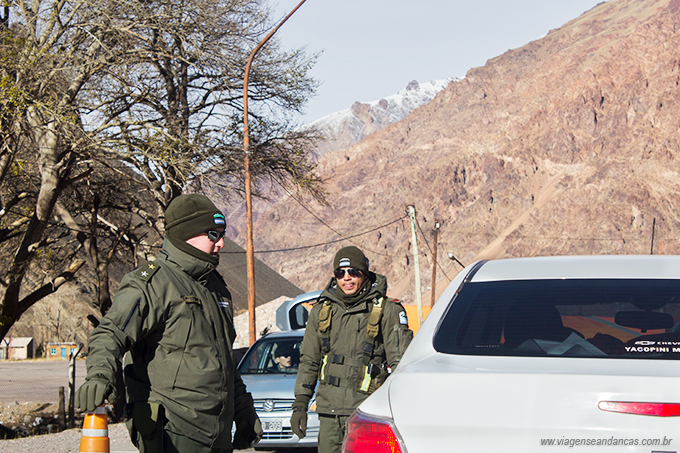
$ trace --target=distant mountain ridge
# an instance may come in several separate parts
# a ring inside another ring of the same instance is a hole
[[[393,123],[404,119],[416,109],[428,103],[443,89],[452,81],[458,81],[462,79],[455,77],[448,79],[438,80],[422,83],[413,80],[403,89],[396,93],[376,101],[366,102],[355,102],[350,108],[336,112],[314,121],[303,127],[314,127],[326,136],[326,141],[320,144],[315,151],[318,156],[334,150],[347,148],[357,143],[373,133]]]

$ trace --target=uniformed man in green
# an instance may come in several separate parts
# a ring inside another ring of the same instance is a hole
[[[409,329],[405,310],[398,300],[386,298],[387,281],[384,276],[369,271],[369,263],[362,251],[351,245],[338,251],[333,262],[334,275],[320,296],[318,303],[311,310],[301,348],[300,362],[295,389],[295,400],[291,422],[292,431],[301,439],[306,435],[308,405],[318,383],[316,403],[320,423],[318,443],[318,453],[340,452],[345,432],[346,421],[358,405],[380,386],[397,365],[413,336],[413,332]]]
[[[115,380],[125,354],[124,377],[127,396],[126,420],[132,441],[142,453],[179,452],[183,453],[228,452],[249,447],[258,441],[262,434],[260,423],[253,406],[253,401],[235,367],[232,346],[235,336],[231,296],[222,278],[216,271],[220,250],[224,245],[225,217],[207,197],[198,194],[180,195],[171,202],[165,213],[166,238],[156,260],[126,275],[121,282],[110,309],[90,336],[86,382],[76,391],[75,400],[80,409],[92,411],[106,400],[115,400]],[[236,432],[232,440],[232,421],[236,422]]]

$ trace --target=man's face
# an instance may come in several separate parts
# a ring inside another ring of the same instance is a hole
[[[206,232],[192,238],[185,240],[188,244],[204,252],[214,256],[219,256],[219,252],[224,246],[224,238],[223,240],[224,227],[213,228],[212,233]],[[219,236],[216,241],[214,240],[216,236]]]
[[[341,291],[347,295],[352,295],[356,294],[362,286],[366,279],[366,276],[360,271],[356,269],[347,267],[342,267],[335,271],[336,281]],[[342,273],[343,277],[337,277]]]
[[[288,368],[292,366],[292,359],[290,354],[289,353],[286,355],[282,355],[275,358],[275,362],[277,363],[280,368]]]

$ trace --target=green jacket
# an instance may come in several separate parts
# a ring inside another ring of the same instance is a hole
[[[348,308],[337,297],[338,290],[335,278],[331,280],[310,312],[301,348],[301,354],[295,390],[296,400],[309,400],[313,395],[318,380],[319,384],[316,398],[317,412],[321,414],[350,415],[359,404],[387,378],[389,368],[393,372],[414,335],[409,328],[404,307],[396,300],[386,298],[387,282],[384,276],[371,273],[372,286],[358,303]],[[365,372],[364,349],[367,341],[374,344],[370,361],[380,373],[376,374],[371,388],[368,392],[358,389]],[[378,334],[373,340],[367,339],[367,326],[374,301],[383,298]],[[322,333],[319,328],[319,316],[326,301],[330,302],[330,325],[329,334]],[[323,342],[324,335],[328,338],[328,347],[324,349]]]
[[[221,276],[214,270],[214,266],[178,249],[166,239],[156,261],[151,262],[124,277],[116,294],[111,308],[90,337],[87,364],[88,377],[101,374],[113,383],[121,360],[125,354],[124,376],[129,403],[148,402],[158,403],[164,407],[165,417],[187,437],[204,444],[221,448],[231,448],[231,429],[235,411],[253,402],[235,367],[232,345],[236,335],[233,324],[233,310],[230,294]]]

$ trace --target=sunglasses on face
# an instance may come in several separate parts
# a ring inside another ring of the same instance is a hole
[[[208,237],[211,241],[215,243],[217,242],[225,236],[225,231],[208,230],[206,233]]]
[[[355,268],[350,268],[346,269],[336,269],[334,272],[336,279],[340,279],[344,278],[346,272],[348,273],[350,277],[355,278],[357,278],[363,275],[361,271]]]

